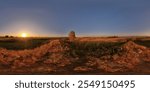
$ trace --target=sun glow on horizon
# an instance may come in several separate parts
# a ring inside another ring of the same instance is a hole
[[[21,33],[21,37],[25,38],[28,37],[27,33]]]

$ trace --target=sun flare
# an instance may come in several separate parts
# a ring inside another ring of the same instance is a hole
[[[21,36],[22,37],[24,38],[28,36],[27,33],[22,33]]]

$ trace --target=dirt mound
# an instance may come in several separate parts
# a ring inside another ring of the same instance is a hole
[[[128,42],[121,46],[121,50],[122,49],[120,53],[114,55],[109,58],[104,59],[106,62],[101,63],[102,66],[100,68],[106,71],[111,72],[119,72],[132,71],[136,71],[139,69],[136,69],[137,66],[142,64],[146,62],[150,62],[150,52],[149,48],[147,48],[143,46],[137,44],[131,41]]]
[[[142,64],[146,64],[146,62],[150,63],[150,52],[149,48],[147,48],[143,46],[137,44],[131,41],[128,42],[124,44],[120,47],[117,48],[122,50],[120,52],[113,55],[107,55],[103,56],[100,58],[93,57],[89,56],[87,56],[87,60],[88,60],[85,64],[86,67],[91,68],[96,71],[98,71],[110,73],[115,73],[128,72],[132,72],[143,71],[142,69],[138,69],[139,65],[141,67]],[[79,68],[77,68],[78,70],[79,72]],[[85,67],[84,69],[86,69]],[[81,70],[82,72],[82,69]]]
[[[51,63],[57,62],[57,63],[61,61],[62,60],[64,61],[65,59],[64,54],[62,54],[69,50],[69,43],[65,42],[61,40],[55,40],[53,41],[52,41],[47,44],[41,46],[32,50],[28,50],[14,51],[4,49],[0,49],[0,64],[7,66],[12,66],[14,68],[27,67],[31,67],[29,66],[33,65],[38,62]]]
[[[137,44],[132,41],[130,41],[126,43],[122,46],[122,49],[126,51],[127,52],[132,52],[141,53],[146,50],[147,50],[147,48],[143,46]]]

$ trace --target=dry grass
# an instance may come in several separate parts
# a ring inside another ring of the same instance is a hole
[[[125,42],[124,40],[122,41],[115,40],[120,38],[114,38],[112,42],[96,41],[88,41],[90,40],[83,41],[84,38],[77,38],[76,41],[70,42],[70,41],[66,39],[62,40],[63,39],[51,40],[49,41],[43,45],[40,46],[33,49],[15,51],[17,50],[9,50],[1,48],[0,51],[0,74],[150,74],[150,51],[149,47],[147,47],[135,44],[143,40],[135,40],[135,42],[131,41]]]

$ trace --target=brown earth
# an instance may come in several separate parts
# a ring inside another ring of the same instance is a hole
[[[98,57],[91,56],[89,55],[83,56],[77,57],[79,56],[73,56],[67,53],[73,52],[72,51],[71,46],[71,42],[67,40],[54,40],[37,48],[30,50],[22,50],[18,51],[12,50],[8,50],[1,48],[0,51],[0,74],[150,74],[150,48],[145,47],[134,43],[135,42],[129,41],[127,42],[120,47],[118,48],[122,50],[120,52],[113,55],[106,55],[98,58]]]

